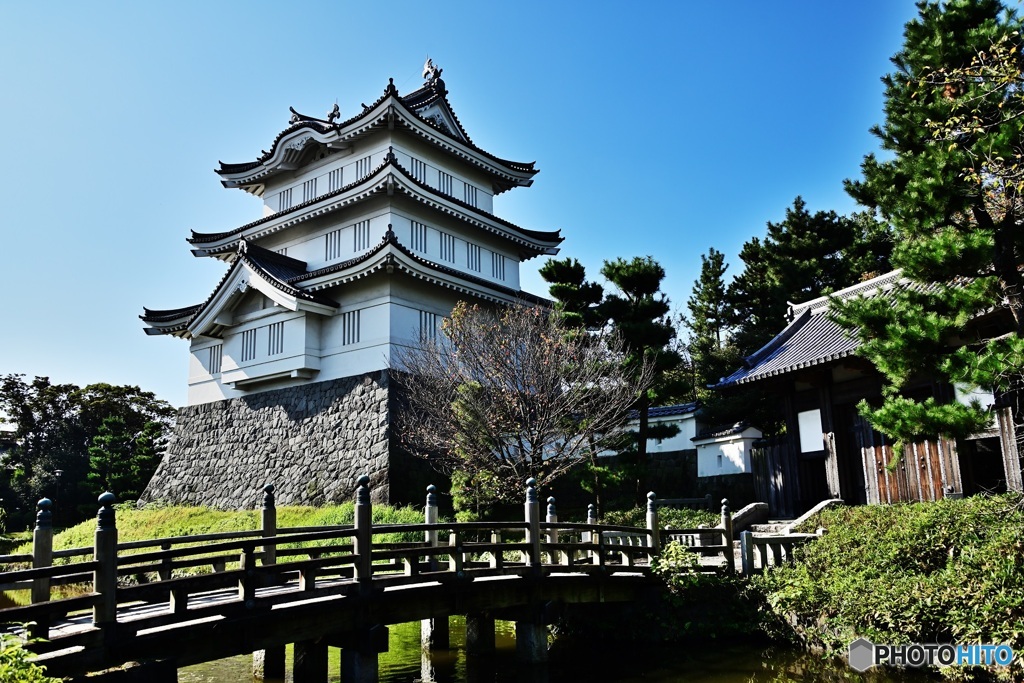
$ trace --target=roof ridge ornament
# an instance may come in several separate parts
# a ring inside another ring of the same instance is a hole
[[[394,79],[392,76],[389,80],[389,84],[385,90],[385,95],[397,95],[398,91],[394,84]],[[365,104],[363,108],[368,108]]]
[[[431,58],[428,57],[424,65],[422,77],[425,79],[424,87],[430,87],[443,96],[446,92],[444,81],[441,78],[443,69],[437,66],[433,63]]]
[[[339,103],[335,102],[331,110],[327,115],[326,119],[329,123],[333,123],[340,118],[340,110]]]

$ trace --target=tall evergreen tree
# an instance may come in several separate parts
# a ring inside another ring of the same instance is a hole
[[[677,371],[683,360],[680,354],[670,346],[676,334],[669,316],[670,308],[668,298],[659,290],[666,271],[650,256],[644,258],[636,257],[629,261],[620,258],[613,261],[605,261],[601,274],[619,290],[607,295],[599,308],[600,314],[611,323],[622,338],[627,352],[627,367],[641,368],[647,363],[653,363],[655,370],[654,385],[638,397],[639,428],[637,438],[637,455],[642,462],[646,456],[647,438],[664,438],[674,435],[678,429],[672,427],[651,429],[649,422],[649,410],[652,405],[660,405],[676,399],[680,392],[681,376]]]
[[[735,369],[740,358],[729,338],[728,324],[729,310],[725,295],[726,291],[725,275],[729,265],[725,263],[723,254],[712,247],[707,254],[701,256],[702,265],[699,278],[694,282],[693,292],[687,303],[688,315],[683,317],[682,322],[690,334],[686,346],[693,385],[692,394],[694,399],[704,402],[714,399],[715,393],[707,388]]]
[[[854,284],[867,272],[887,269],[887,255],[890,250],[888,230],[868,213],[847,217],[828,211],[809,212],[803,199],[798,195],[780,223],[767,222],[767,235],[763,241],[755,237],[743,246],[740,256],[745,265],[744,271],[733,280],[726,293],[733,309],[734,342],[745,356],[755,351],[777,334],[786,318],[789,302],[800,303]]]
[[[543,279],[550,283],[549,292],[556,302],[556,307],[562,312],[562,324],[568,327],[592,329],[602,325],[597,307],[603,297],[603,289],[599,283],[586,281],[585,267],[575,259],[566,258],[562,260],[549,259],[541,268],[539,272]]]
[[[907,396],[902,392],[917,378],[985,387],[1011,396],[1019,392],[1021,370],[1024,366],[1024,304],[1020,266],[1024,258],[1024,236],[1018,186],[1002,183],[984,166],[989,160],[1014,158],[1022,136],[1021,112],[1005,106],[1007,93],[980,78],[948,79],[940,75],[963,69],[992,46],[1010,41],[1014,73],[1021,74],[1021,22],[997,0],[953,0],[919,3],[919,16],[906,25],[903,49],[892,58],[895,71],[885,76],[885,123],[872,129],[888,154],[881,160],[870,154],[862,164],[863,180],[847,182],[848,192],[864,206],[875,208],[898,234],[892,260],[913,283],[888,297],[853,301],[839,307],[836,317],[848,327],[858,329],[862,340],[861,351],[886,376],[883,403],[875,407],[862,405],[861,410],[879,430],[903,441],[942,434],[955,437],[975,431],[989,422],[981,407]],[[942,140],[931,132],[936,122],[949,122],[964,102],[969,102],[979,125],[953,125],[953,136]],[[970,326],[981,316],[1003,311],[1008,334],[985,336]]]

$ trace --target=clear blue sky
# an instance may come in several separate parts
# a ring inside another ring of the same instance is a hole
[[[55,382],[136,384],[179,406],[186,397],[187,341],[143,335],[141,307],[169,308],[203,302],[226,269],[222,262],[192,257],[185,241],[190,229],[219,232],[260,217],[260,201],[238,190],[224,190],[212,170],[218,161],[252,161],[288,123],[288,108],[323,117],[336,100],[346,118],[380,95],[391,76],[402,93],[418,88],[426,55],[442,67],[453,107],[477,145],[506,158],[538,161],[534,186],[499,196],[495,212],[531,230],[560,229],[565,238],[561,255],[579,258],[594,279],[605,258],[653,255],[668,271],[663,288],[681,311],[709,246],[725,252],[732,275],[739,271],[738,249],[802,194],[811,209],[857,210],[842,189],[842,179],[857,176],[863,155],[878,148],[868,129],[883,119],[880,77],[902,43],[903,24],[917,13],[911,0],[676,2],[369,3],[365,2],[1,2],[0,16],[0,127],[4,136],[2,236],[0,374],[48,375]],[[524,288],[546,295],[535,258],[522,267]]]

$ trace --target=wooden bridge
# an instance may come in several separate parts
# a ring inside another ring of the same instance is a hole
[[[0,609],[0,626],[39,638],[28,645],[49,675],[76,678],[132,662],[144,663],[135,670],[149,683],[175,682],[177,667],[252,652],[263,676],[284,678],[284,645],[292,642],[294,683],[327,681],[327,646],[342,647],[343,681],[376,681],[378,652],[387,651],[388,624],[422,620],[425,645],[447,647],[447,616],[467,615],[467,649],[471,652],[494,650],[494,619],[516,621],[517,651],[526,661],[544,661],[547,645],[547,626],[564,604],[632,601],[658,588],[651,574],[651,561],[669,535],[678,537],[706,558],[701,565],[707,571],[734,571],[731,517],[725,500],[720,528],[659,530],[657,499],[649,493],[646,528],[599,525],[591,508],[586,524],[558,522],[552,497],[543,522],[534,480],[527,481],[523,522],[439,523],[435,488],[429,486],[423,525],[373,525],[368,477],[357,480],[353,526],[277,529],[272,485],[265,488],[262,529],[118,543],[113,494],[101,495],[94,547],[53,552],[50,501],[40,501],[32,554],[0,556],[0,590],[31,589],[31,605]],[[82,597],[50,599],[53,586],[84,584]]]

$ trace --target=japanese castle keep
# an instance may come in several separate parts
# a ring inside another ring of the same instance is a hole
[[[348,499],[355,476],[369,473],[377,499],[406,502],[423,491],[410,492],[413,463],[399,451],[391,426],[397,398],[387,371],[399,348],[437,334],[441,320],[461,298],[492,304],[532,297],[519,289],[519,265],[523,260],[559,251],[560,233],[523,229],[493,214],[493,196],[533,182],[534,164],[504,160],[476,146],[453,113],[440,71],[428,59],[423,87],[402,97],[391,81],[381,97],[351,118],[341,121],[338,104],[323,120],[293,112],[288,126],[254,162],[222,163],[216,171],[225,187],[241,189],[264,200],[262,218],[225,232],[191,234],[192,254],[224,261],[228,270],[203,303],[170,310],[144,309],[146,333],[170,335],[190,341],[188,407],[182,408],[165,456],[142,499],[230,507],[254,507],[265,483],[274,483],[281,504],[311,504]]]

